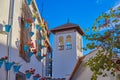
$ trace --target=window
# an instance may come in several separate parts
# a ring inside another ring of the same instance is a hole
[[[20,72],[16,73],[16,79],[14,80],[26,80],[26,77],[24,73]]]
[[[64,48],[64,40],[63,36],[60,36],[59,39],[58,49],[61,50],[65,49]]]
[[[40,30],[38,30],[36,34],[37,34],[36,41],[36,45],[37,43],[36,47],[38,52],[36,56],[36,57],[40,62],[41,60],[41,55],[42,43],[42,38],[41,40],[42,36]]]
[[[72,47],[72,43],[71,36],[69,34],[66,38],[66,49],[71,49]]]
[[[32,29],[32,23],[31,25],[32,21],[32,14],[30,10],[28,5],[24,2],[22,5],[23,8],[22,9],[21,23],[20,37],[20,51],[19,49],[20,53],[19,51],[21,57],[27,62],[30,62],[30,57],[28,55],[30,51],[30,47],[29,49],[28,44],[29,44],[31,40],[30,33]],[[24,52],[24,47],[26,44],[28,49],[25,51]]]

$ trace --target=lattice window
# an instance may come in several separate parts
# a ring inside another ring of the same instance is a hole
[[[30,34],[32,27],[32,14],[30,10],[28,5],[24,2],[23,1],[22,7],[22,11],[21,24],[20,38],[20,52],[19,52],[21,57],[27,62],[30,62],[30,57],[28,55],[30,51],[30,46],[29,49],[25,51],[24,48],[24,46],[29,46],[29,44],[31,40]]]
[[[70,35],[69,34],[66,38],[66,49],[71,49],[72,47],[72,40]]]
[[[58,49],[61,50],[65,49],[64,48],[64,37],[62,36],[60,36],[59,39]]]

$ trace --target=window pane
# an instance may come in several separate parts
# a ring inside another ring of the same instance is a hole
[[[71,49],[72,47],[72,43],[71,36],[69,34],[66,38],[66,49]]]
[[[16,80],[26,80],[25,74],[21,72],[18,72],[16,75]]]
[[[63,36],[60,36],[59,39],[58,49],[61,50],[65,49],[64,48],[64,40]]]

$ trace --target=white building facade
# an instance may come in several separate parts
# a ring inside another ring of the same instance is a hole
[[[33,76],[35,76],[35,74],[39,74],[42,76],[40,77],[45,77],[50,74],[47,70],[46,63],[46,57],[48,53],[51,53],[51,50],[49,40],[49,32],[47,26],[47,25],[41,17],[38,10],[36,2],[36,0],[1,0],[0,3],[0,53],[0,60],[6,57],[9,57],[5,59],[4,60],[2,66],[1,64],[0,73],[0,80],[27,80],[26,75],[26,70],[35,69],[35,71],[33,75],[29,78],[29,80],[33,80]],[[6,66],[5,62],[12,62],[15,64],[12,64],[10,70],[6,70],[5,66]],[[16,64],[21,66],[19,70],[19,72],[15,73],[13,69],[15,68],[12,66],[16,65]],[[48,62],[50,61],[48,60],[47,60]],[[10,32],[9,30],[10,27]],[[32,55],[29,54],[31,53]]]

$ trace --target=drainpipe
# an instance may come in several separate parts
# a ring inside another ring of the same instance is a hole
[[[11,50],[10,52],[11,49],[10,49],[12,41],[12,31],[13,19],[14,5],[14,0],[10,0],[9,8],[9,12],[8,25],[11,25],[11,29],[9,33],[8,31],[7,38],[7,50],[8,54],[7,52],[8,57],[8,61],[10,61],[10,54]],[[6,73],[6,80],[10,80],[10,72],[8,70]]]

